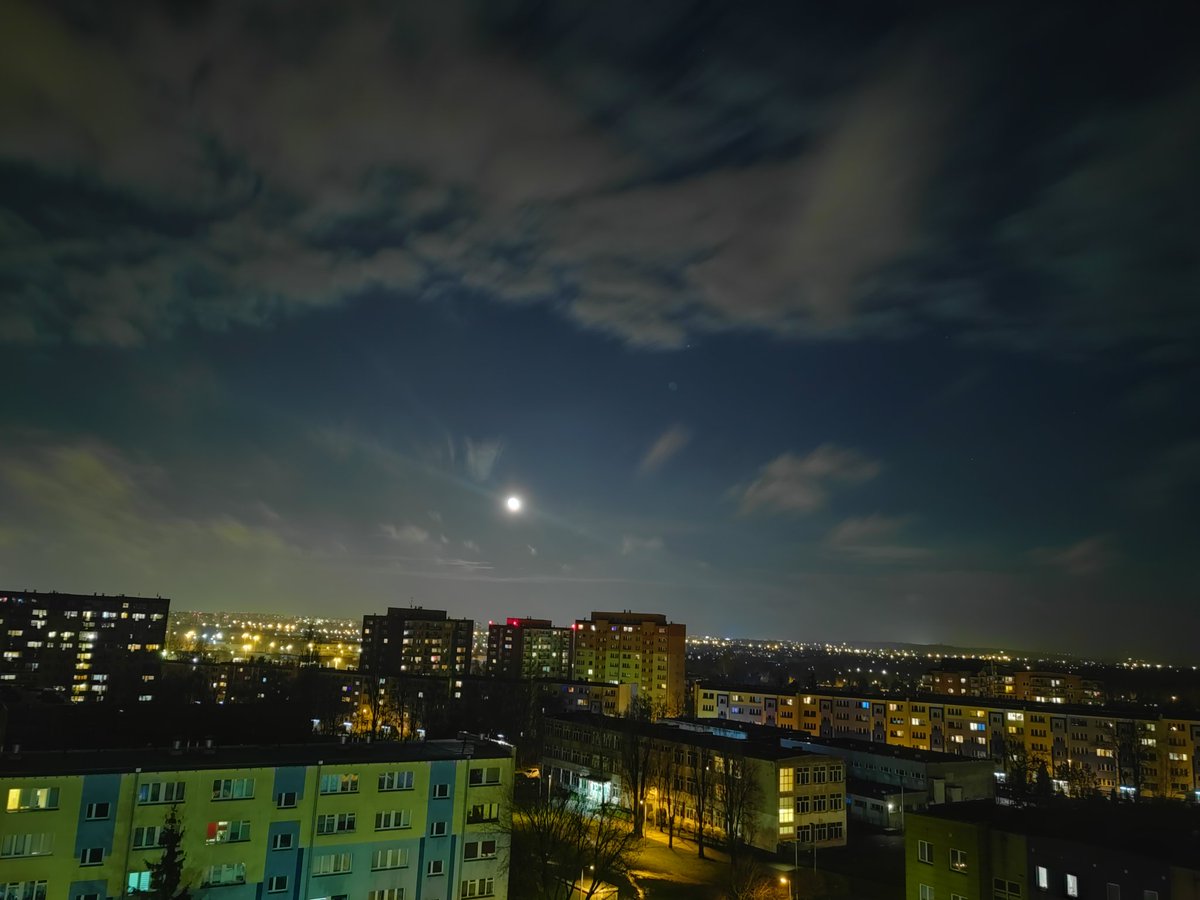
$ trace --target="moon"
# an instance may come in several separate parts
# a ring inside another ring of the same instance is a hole
[[[523,501],[518,495],[510,495],[506,500],[505,504],[508,511],[511,513],[515,514],[520,512],[523,506]]]

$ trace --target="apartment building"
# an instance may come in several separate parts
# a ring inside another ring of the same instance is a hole
[[[550,620],[508,617],[503,623],[489,622],[486,667],[488,676],[514,678],[541,678],[557,680],[570,679],[574,629],[566,626],[554,626]]]
[[[21,900],[105,900],[150,889],[147,861],[160,852],[166,816],[175,809],[183,827],[184,868],[195,900],[304,900],[341,895],[369,900],[436,900],[507,896],[507,824],[514,766],[509,745],[474,739],[420,743],[340,743],[270,747],[224,747],[198,751],[139,750],[25,754],[0,758],[0,789],[7,801],[0,831],[0,880],[7,885],[7,896]]]
[[[397,675],[464,675],[470,673],[473,638],[473,620],[465,618],[449,618],[446,611],[418,607],[402,608],[390,607],[385,615],[364,615],[359,664],[359,670],[365,674],[378,676]]]
[[[170,600],[155,598],[0,590],[0,683],[27,688],[54,691],[77,703],[102,701],[111,697],[122,703],[152,701],[157,691]]]
[[[647,824],[663,826],[673,810],[677,833],[693,833],[701,820],[707,832],[719,839],[727,821],[739,821],[743,840],[770,853],[798,841],[803,846],[831,847],[844,845],[846,838],[845,767],[842,761],[829,756],[747,739],[744,735],[720,734],[681,722],[638,723],[586,714],[560,714],[547,717],[543,755],[543,774],[553,784],[576,791],[594,802],[635,803],[623,780],[623,747],[636,727],[637,738],[651,743],[651,782],[645,798]],[[727,804],[746,804],[735,813],[727,813]],[[743,786],[736,798],[730,794],[734,782]]]
[[[1102,704],[1106,698],[1100,682],[1070,673],[1028,670],[1015,672],[1012,677],[1012,689],[1011,696],[1020,701],[1040,703],[1077,705],[1084,704]]]
[[[684,712],[687,706],[685,693],[686,627],[680,623],[670,623],[664,615],[629,611],[615,612],[594,611],[589,619],[578,619],[573,626],[575,632],[572,665],[572,678],[578,681],[637,684],[640,698],[662,713],[672,716]]]
[[[1002,759],[1021,748],[1035,766],[1043,762],[1055,773],[1061,766],[1087,768],[1100,792],[1200,801],[1200,714],[1158,709],[1131,710],[1112,707],[934,695],[882,697],[832,689],[815,692],[775,692],[702,682],[694,688],[694,713],[697,718],[781,727],[825,738],[848,738],[975,758]]]
[[[993,898],[997,900],[1025,900],[1029,898],[1097,900],[1193,900],[1200,897],[1200,822],[1195,809],[1181,805],[1165,809],[1143,804],[1068,805],[1033,809],[982,802],[950,805],[907,817],[905,835],[905,897],[917,900],[952,900],[956,898]]]

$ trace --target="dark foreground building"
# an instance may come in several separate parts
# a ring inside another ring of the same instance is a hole
[[[122,702],[148,702],[156,696],[170,600],[163,598],[63,594],[52,592],[0,590],[0,685],[55,692],[75,703],[111,700]]]

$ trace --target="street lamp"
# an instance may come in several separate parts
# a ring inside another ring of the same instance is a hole
[[[594,872],[595,870],[595,865],[588,865],[586,870],[581,867],[581,873],[579,881],[579,894],[581,898],[588,896],[583,886],[585,872],[589,870],[593,873],[592,878],[593,884],[595,880]]]

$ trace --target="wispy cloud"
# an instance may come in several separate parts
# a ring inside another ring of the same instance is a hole
[[[654,442],[642,457],[638,467],[638,473],[644,475],[654,473],[686,447],[690,443],[692,436],[691,430],[677,423],[664,431]]]
[[[412,524],[407,524],[400,526],[394,524],[386,523],[380,526],[381,532],[388,538],[397,542],[414,546],[428,546],[433,544],[430,533],[424,529]]]
[[[857,485],[875,478],[881,470],[880,463],[853,449],[824,444],[804,456],[784,453],[762,467],[757,478],[748,484],[735,486],[730,493],[740,501],[739,510],[742,515],[754,512],[777,512],[808,513],[824,507],[832,489],[838,485]]]
[[[1119,555],[1116,544],[1110,535],[1096,535],[1062,547],[1039,547],[1030,552],[1036,562],[1056,568],[1068,575],[1076,577],[1085,577],[1099,574],[1111,567],[1116,561]]]
[[[467,438],[465,442],[465,463],[468,474],[474,480],[481,483],[485,482],[490,478],[494,468],[504,450],[504,441],[499,438],[485,439],[477,441]]]
[[[824,542],[825,550],[832,555],[861,562],[882,564],[903,562],[928,558],[933,553],[927,548],[904,543],[896,539],[910,521],[910,517],[898,516],[892,517],[879,514],[872,514],[867,516],[847,518],[831,529]]]
[[[659,536],[645,537],[640,537],[632,535],[625,535],[622,539],[620,552],[622,556],[630,556],[660,552],[664,547],[663,539]]]

